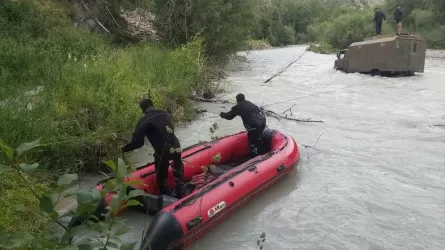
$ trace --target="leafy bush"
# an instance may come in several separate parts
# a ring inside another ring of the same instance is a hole
[[[41,194],[49,191],[48,185],[43,183],[37,183],[36,179],[26,174],[23,174],[24,180],[20,178],[17,174],[11,171],[3,172],[0,169],[0,177],[2,180],[0,183],[0,221],[2,222],[0,226],[0,233],[3,229],[3,233],[14,233],[26,231],[38,234],[44,233],[48,226],[48,220],[40,214],[34,211],[38,209],[38,201],[35,196],[31,196],[26,182],[32,183],[38,193]],[[29,211],[24,208],[32,208],[33,210]]]
[[[401,5],[404,11],[403,29],[404,31],[421,35],[427,42],[428,48],[444,48],[445,32],[444,28],[445,24],[445,1],[441,0],[406,0]],[[400,4],[395,0],[386,0],[384,8],[388,13],[392,14],[397,4]]]
[[[115,178],[107,181],[101,191],[94,188],[77,190],[72,188],[71,184],[77,180],[77,174],[66,174],[59,177],[55,190],[51,191],[44,185],[36,184],[29,178],[27,173],[31,173],[39,167],[38,163],[27,163],[26,158],[28,151],[40,146],[39,140],[21,145],[14,149],[0,140],[0,171],[7,176],[22,180],[21,185],[27,189],[27,198],[20,200],[24,194],[19,192],[17,197],[2,196],[0,205],[3,212],[2,216],[2,225],[0,239],[0,248],[13,249],[21,249],[25,247],[29,249],[59,249],[66,246],[85,248],[100,247],[105,250],[109,247],[116,247],[120,249],[133,249],[136,242],[123,243],[119,237],[130,230],[122,220],[116,218],[116,214],[124,207],[136,206],[141,204],[132,198],[146,194],[140,190],[134,190],[127,192],[129,186],[141,183],[131,182],[126,182],[124,178],[136,170],[132,167],[127,166],[123,160],[118,159],[117,164],[112,161],[104,162],[112,171]],[[93,217],[96,207],[105,197],[108,192],[116,193],[112,198],[102,221],[96,224],[88,219],[98,219]],[[56,207],[63,199],[76,195],[77,203],[77,208],[73,211],[63,214],[57,211]],[[84,222],[77,227],[69,228],[60,221],[67,216],[85,216],[88,222]],[[62,231],[61,237],[52,233],[48,233],[48,223],[40,223],[51,221],[59,226]],[[7,194],[15,187],[9,186],[4,186],[2,192]],[[20,207],[25,214],[13,214],[13,209]],[[73,243],[71,239],[77,236],[82,236],[82,238]],[[16,222],[23,222],[19,226],[15,225]],[[16,216],[10,218],[4,216]],[[23,192],[22,188],[18,189]]]
[[[203,40],[198,38],[172,51],[160,45],[142,43],[124,48],[113,47],[108,40],[92,33],[74,28],[70,23],[65,7],[52,1],[8,1],[0,6],[0,64],[1,68],[0,81],[0,127],[4,141],[16,147],[20,142],[42,137],[46,145],[37,152],[44,165],[63,172],[67,166],[81,168],[88,166],[101,166],[100,159],[118,153],[118,143],[110,143],[114,136],[122,137],[130,135],[137,120],[141,115],[138,105],[140,97],[151,95],[157,108],[165,109],[171,113],[175,121],[193,118],[194,112],[188,98],[192,90],[203,88],[206,84]]]
[[[252,50],[258,50],[268,48],[270,47],[270,44],[265,40],[249,40],[248,43],[247,49]]]
[[[308,50],[316,53],[325,54],[331,54],[336,52],[336,51],[331,45],[324,42],[323,42],[319,44],[310,44]]]
[[[156,27],[164,43],[169,44],[174,47],[185,44],[191,40],[194,36],[201,36],[205,42],[205,53],[210,58],[219,61],[224,61],[232,54],[245,47],[253,21],[253,14],[252,9],[256,2],[252,0],[235,1],[237,0],[216,0],[212,1],[204,0],[180,1],[172,5],[170,1],[160,0],[153,0],[152,10],[156,17]]]
[[[346,0],[279,0],[273,1],[259,0],[258,6],[254,9],[256,24],[250,29],[254,39],[267,39],[269,43],[275,46],[282,45],[311,42],[327,44],[336,49],[344,48],[354,41],[359,41],[366,37],[375,36],[375,25],[373,21],[374,11],[364,1]],[[439,0],[407,0],[400,4],[405,11],[403,25],[405,31],[420,34],[425,38],[430,46],[437,48],[443,46],[441,42],[445,37],[441,30],[436,28],[445,25],[445,1]],[[392,19],[394,10],[400,1],[396,0],[386,0],[382,7],[387,19],[383,24],[383,34],[395,33],[395,25]],[[289,39],[291,31],[289,27],[293,29],[295,39]]]

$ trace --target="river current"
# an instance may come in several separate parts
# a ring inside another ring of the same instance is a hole
[[[296,171],[258,197],[199,240],[189,249],[216,250],[236,249],[249,250],[258,249],[257,240],[263,231],[267,238],[263,245],[264,250],[295,249],[301,250],[344,249],[445,249],[445,127],[433,125],[445,124],[445,51],[428,51],[425,72],[412,77],[388,78],[338,72],[333,69],[335,55],[324,55],[308,52],[284,72],[267,84],[262,84],[266,79],[300,56],[307,47],[301,46],[238,53],[246,58],[231,64],[224,86],[227,91],[221,98],[233,102],[237,93],[244,93],[247,99],[261,105],[275,104],[264,107],[280,114],[292,106],[293,118],[311,118],[325,123],[300,123],[268,117],[268,127],[288,132],[296,141],[301,151],[301,161]],[[215,121],[219,125],[216,135],[225,135],[244,130],[240,117],[228,122],[214,115],[230,108],[230,104],[199,104],[209,112],[191,124],[177,129],[183,147],[211,138],[209,128]],[[133,228],[124,238],[140,241],[143,227],[151,219],[134,212],[129,212],[123,216]],[[133,161],[137,166],[150,161],[150,155],[144,149],[135,151]],[[84,183],[93,184],[97,179],[93,178],[92,183],[84,179]],[[274,103],[290,99],[294,100],[279,104]]]

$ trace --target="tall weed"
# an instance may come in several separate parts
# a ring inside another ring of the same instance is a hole
[[[44,162],[50,168],[64,170],[68,166],[82,167],[89,166],[98,166],[102,157],[116,153],[118,148],[116,143],[109,143],[115,136],[122,137],[130,135],[137,120],[142,115],[137,105],[141,97],[152,97],[157,107],[172,112],[175,121],[193,117],[193,110],[188,100],[191,91],[206,84],[204,77],[206,68],[203,56],[203,40],[196,39],[185,45],[174,50],[169,50],[160,45],[150,44],[142,44],[121,48],[115,47],[106,39],[87,31],[75,28],[70,24],[68,16],[58,4],[42,0],[34,2],[27,1],[17,2],[10,1],[0,6],[1,35],[0,40],[0,116],[0,129],[2,138],[8,143],[16,147],[20,142],[42,137],[46,145],[40,152]]]

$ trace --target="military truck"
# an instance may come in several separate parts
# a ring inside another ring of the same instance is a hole
[[[365,38],[364,41],[352,43],[347,49],[342,50],[337,53],[337,59],[335,62],[334,69],[349,73],[360,73],[385,76],[414,75],[415,72],[424,72],[425,59],[427,46],[425,41],[422,37],[410,34],[394,35],[388,35]]]

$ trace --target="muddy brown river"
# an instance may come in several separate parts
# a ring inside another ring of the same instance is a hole
[[[260,105],[266,105],[289,99],[295,100],[265,107],[279,114],[292,106],[293,117],[321,120],[325,123],[300,123],[268,117],[268,127],[285,131],[293,136],[301,150],[301,161],[297,171],[258,197],[199,240],[189,249],[216,250],[236,249],[249,250],[258,249],[257,240],[262,232],[267,234],[264,250],[296,249],[300,250],[354,249],[445,249],[445,127],[435,125],[445,124],[445,51],[428,51],[425,72],[412,77],[392,78],[373,77],[359,74],[345,74],[333,70],[335,55],[306,54],[282,74],[267,84],[261,83],[302,54],[305,46],[291,47],[239,53],[247,58],[232,64],[228,70],[229,77],[224,81],[227,92],[222,98],[233,102],[237,93],[244,93],[248,99]],[[240,118],[229,121],[218,118],[198,120],[184,127],[178,127],[178,135],[183,147],[211,138],[209,128],[215,121],[220,126],[215,135],[225,135],[244,130]],[[126,240],[141,240],[143,227],[151,218],[134,212],[128,212],[123,216],[133,228],[125,237]],[[224,104],[199,104],[209,111],[201,117],[213,117],[231,106]],[[135,152],[133,159],[136,165],[145,164],[150,158],[149,152],[144,149]],[[83,185],[93,184],[99,178],[91,177],[83,180]]]

